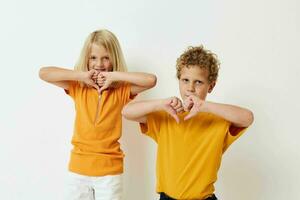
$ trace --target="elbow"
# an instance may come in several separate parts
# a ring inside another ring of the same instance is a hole
[[[124,118],[129,119],[128,115],[129,111],[128,113],[128,109],[127,105],[125,105],[122,110],[121,113]]]
[[[254,120],[254,116],[253,112],[249,111],[247,111],[245,118],[246,119],[245,122],[245,127],[246,127],[250,126],[253,122]]]
[[[250,125],[252,124],[254,120],[254,116],[253,112],[250,111],[250,115],[249,119],[251,120],[249,120],[250,122],[249,126]]]
[[[239,121],[240,122],[233,123],[234,126],[239,127],[248,127],[253,123],[254,119],[254,115],[250,110],[246,110],[239,118],[238,122]]]
[[[121,110],[121,114],[125,119],[129,120],[133,120],[134,122],[136,115],[135,117],[134,107],[132,107],[131,102],[129,103],[123,107],[122,112]]]
[[[39,74],[39,78],[45,81],[46,81],[47,69],[47,67],[42,67],[41,69],[40,67]]]
[[[156,85],[157,79],[157,78],[154,74],[150,74],[148,78],[148,82],[147,80],[148,84],[148,88],[152,88]]]

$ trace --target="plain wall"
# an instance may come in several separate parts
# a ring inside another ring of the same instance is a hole
[[[100,28],[109,29],[117,35],[125,55],[129,71],[140,71],[154,73],[158,76],[157,86],[141,95],[139,99],[163,98],[179,94],[175,68],[175,60],[188,46],[202,44],[217,54],[221,63],[220,75],[217,85],[208,100],[216,102],[235,104],[249,108],[255,113],[255,122],[243,136],[233,144],[224,155],[215,192],[220,199],[229,200],[265,200],[300,199],[299,189],[300,181],[300,155],[299,151],[300,141],[299,123],[300,101],[299,88],[299,61],[300,30],[299,1],[293,0],[260,0],[244,1],[232,0],[218,1],[214,0],[194,1],[161,1],[157,0],[145,1],[98,1],[94,0],[44,1],[33,0],[23,1],[10,0],[6,1],[0,0],[0,22],[1,26],[0,39],[1,94],[0,117],[0,198],[8,200],[46,200],[61,199],[66,178],[74,119],[74,106],[71,98],[64,94],[63,90],[42,81],[38,78],[39,67],[52,65],[73,68],[86,37],[91,32]],[[155,192],[155,163],[156,145],[151,139],[140,134],[137,123],[124,120],[122,147],[125,153],[124,200],[152,200],[158,197]]]

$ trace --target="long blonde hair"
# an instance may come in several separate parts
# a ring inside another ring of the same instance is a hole
[[[114,34],[107,30],[103,29],[101,30],[97,30],[89,34],[87,38],[81,51],[80,57],[79,57],[78,61],[75,66],[74,69],[80,71],[88,71],[88,63],[91,51],[91,47],[93,43],[99,46],[102,45],[108,52],[112,63],[113,69],[113,71],[118,71],[125,72],[128,70],[127,69],[124,57],[119,43],[118,40]]]

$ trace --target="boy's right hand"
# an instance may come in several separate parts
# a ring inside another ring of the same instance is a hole
[[[97,78],[98,72],[96,70],[92,69],[93,70],[90,70],[86,72],[82,72],[81,81],[82,81],[86,84],[95,88],[95,90],[96,88],[98,92],[100,95],[100,89],[98,85],[97,84],[94,79],[95,79],[96,76]]]
[[[162,109],[166,111],[168,113],[175,119],[178,124],[179,122],[179,118],[177,114],[178,113],[182,112],[184,110],[182,102],[179,98],[175,97],[169,97],[171,98],[163,99],[162,102]]]

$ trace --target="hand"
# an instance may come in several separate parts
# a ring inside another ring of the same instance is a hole
[[[108,88],[112,85],[114,81],[112,76],[112,72],[99,72],[99,74],[97,76],[97,82],[96,82],[97,84],[100,88],[100,93],[102,93],[102,91],[107,89]]]
[[[176,97],[170,97],[172,98],[164,99],[162,102],[162,109],[166,111],[168,113],[175,119],[178,124],[179,122],[179,118],[177,114],[178,113],[182,112],[184,109],[182,103],[180,99]]]
[[[95,88],[96,90],[97,88],[97,90],[100,95],[100,88],[96,83],[94,78],[97,77],[98,72],[96,70],[92,69],[92,70],[85,72],[82,73],[82,81],[86,84]]]
[[[187,120],[193,117],[199,113],[202,109],[202,107],[205,101],[200,99],[200,98],[194,95],[191,95],[185,99],[184,102],[184,109],[185,111],[189,111],[189,114],[186,116],[185,116],[184,120]]]
[[[96,70],[95,69],[95,73],[92,75],[92,79],[94,82],[95,83],[99,86],[97,83],[97,80],[99,72]]]

